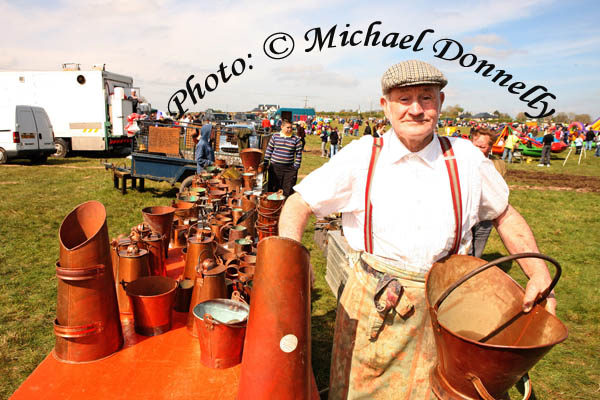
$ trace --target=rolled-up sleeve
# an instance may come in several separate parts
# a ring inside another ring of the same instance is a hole
[[[357,193],[353,193],[353,187],[356,180],[356,175],[364,172],[360,161],[364,156],[359,141],[354,141],[342,149],[338,154],[325,164],[312,172],[293,188],[309,205],[317,217],[323,217],[332,213],[351,211],[355,206]]]
[[[509,191],[508,185],[494,166],[492,160],[486,159],[480,164],[481,182],[481,196],[478,216],[480,221],[493,220],[505,211],[508,205]]]

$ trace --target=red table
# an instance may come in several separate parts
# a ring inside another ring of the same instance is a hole
[[[198,339],[191,336],[186,329],[187,313],[173,312],[174,319],[172,329],[161,335],[150,337],[141,336],[134,332],[133,320],[121,316],[125,343],[122,349],[106,359],[84,364],[69,364],[57,361],[50,353],[13,394],[11,399],[136,399],[177,399],[181,398],[206,399],[236,399],[240,372],[240,365],[227,369],[212,369],[203,366],[200,361],[200,349]],[[169,253],[167,270],[169,276],[176,278],[182,274],[184,262],[180,250],[172,249]]]

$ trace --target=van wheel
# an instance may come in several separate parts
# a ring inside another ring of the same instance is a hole
[[[193,175],[184,179],[181,184],[179,189],[179,193],[182,193],[186,191],[191,187],[194,177],[194,175]]]
[[[5,164],[6,164],[7,160],[7,156],[6,151],[2,148],[0,148],[0,165]]]
[[[68,146],[66,142],[62,139],[55,139],[54,144],[54,145],[56,152],[52,154],[53,157],[58,158],[64,158],[67,154],[68,150]]]

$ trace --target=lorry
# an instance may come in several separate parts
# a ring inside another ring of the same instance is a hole
[[[141,101],[139,88],[133,86],[133,78],[107,71],[104,65],[95,66],[88,70],[82,70],[79,64],[62,64],[62,70],[54,71],[16,71],[0,72],[0,106],[10,107],[11,105],[22,104],[41,107],[46,110],[54,130],[54,145],[56,152],[52,155],[64,158],[69,151],[107,151],[119,149],[129,150],[132,141],[126,133],[127,117],[136,110],[141,113],[150,111],[150,105]]]
[[[54,154],[53,133],[52,126],[48,116],[44,108],[24,105],[15,105],[10,107],[0,106],[0,164],[5,164],[10,158],[29,158],[33,163],[46,162],[48,155]]]

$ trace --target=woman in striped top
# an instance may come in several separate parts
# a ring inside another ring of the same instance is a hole
[[[265,154],[264,161],[265,167],[268,167],[268,192],[274,192],[282,189],[285,196],[290,196],[293,192],[293,187],[296,183],[298,170],[300,167],[302,156],[302,144],[301,139],[297,136],[293,135],[291,122],[283,119],[280,133],[273,134],[268,144]]]

